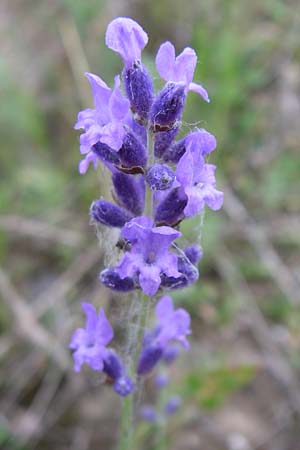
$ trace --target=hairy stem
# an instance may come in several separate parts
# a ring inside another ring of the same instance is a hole
[[[138,298],[138,314],[136,319],[136,323],[129,323],[128,327],[133,327],[129,337],[130,340],[129,345],[129,375],[134,379],[136,379],[136,371],[138,359],[140,352],[145,329],[147,326],[148,315],[151,298],[142,293],[140,300]],[[129,395],[122,400],[121,419],[120,441],[118,450],[133,450],[134,446],[134,424],[135,408],[137,405],[137,395]],[[144,214],[149,217],[152,217],[153,194],[150,188],[146,186],[146,194]],[[152,165],[154,161],[154,141],[152,132],[149,129],[147,137],[148,157],[148,166]],[[142,386],[141,380],[136,380],[137,383],[136,390],[140,390]],[[129,317],[129,321],[134,318]]]

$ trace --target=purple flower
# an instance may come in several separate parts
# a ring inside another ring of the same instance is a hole
[[[165,405],[164,410],[167,415],[173,415],[180,407],[182,403],[182,400],[180,396],[172,396]]]
[[[121,235],[131,243],[131,251],[127,251],[118,265],[115,270],[119,274],[121,278],[130,277],[137,275],[141,288],[147,295],[152,296],[157,292],[161,282],[161,274],[164,273],[168,276],[176,278],[180,276],[177,267],[179,258],[168,250],[172,242],[181,235],[181,233],[169,227],[164,226],[160,227],[153,227],[153,220],[144,216],[133,219],[127,223],[122,230]]]
[[[105,346],[113,339],[113,330],[108,320],[107,320],[103,309],[101,307],[99,315],[93,305],[83,302],[82,307],[86,315],[86,324],[85,328],[78,328],[73,334],[70,341],[69,348],[74,351],[73,355],[74,363],[74,371],[79,372],[82,364],[87,363],[93,370],[102,371],[104,366],[104,361],[108,353],[108,351]]]
[[[201,151],[197,147],[193,151],[190,145],[178,163],[176,171],[176,179],[181,185],[187,197],[187,203],[184,209],[184,213],[186,217],[190,217],[199,213],[204,207],[206,203],[211,209],[216,210],[220,209],[223,203],[223,192],[216,190],[216,181],[214,173],[216,168],[216,166],[212,164],[206,164]]]
[[[186,90],[196,92],[202,96],[205,101],[209,102],[209,98],[207,92],[204,87],[199,84],[192,82],[197,61],[197,56],[195,52],[192,48],[186,47],[176,58],[174,46],[169,42],[164,42],[159,49],[156,58],[156,67],[159,74],[164,80],[178,83],[182,83],[186,86]]]
[[[174,306],[171,297],[165,295],[157,304],[155,309],[157,321],[155,328],[145,333],[142,350],[138,361],[137,372],[140,376],[149,373],[161,359],[162,359],[167,348],[176,341],[181,343],[186,349],[189,349],[189,343],[185,337],[191,333],[190,326],[190,317],[187,311],[181,308],[174,310]]]
[[[164,153],[163,158],[166,162],[171,161],[169,162],[177,163],[183,155],[188,147],[191,145],[194,147],[197,147],[198,151],[202,153],[203,156],[215,150],[217,144],[216,139],[213,135],[204,129],[199,129],[190,133],[180,140],[175,143]]]
[[[119,54],[122,58],[126,67],[130,67],[135,61],[141,61],[141,53],[148,41],[148,36],[141,26],[132,19],[123,17],[120,17],[115,19],[108,25],[105,38],[106,46]]]
[[[191,334],[190,325],[190,317],[187,311],[182,308],[175,310],[174,309],[173,301],[171,297],[167,296],[163,296],[156,306],[155,310],[159,329],[159,333],[155,340],[160,347],[165,348],[171,341],[175,340],[179,342],[187,349],[189,349],[189,344],[186,338],[187,335]]]
[[[147,422],[154,423],[156,422],[158,418],[155,408],[151,405],[144,404],[140,409],[139,414],[140,418]]]
[[[109,88],[103,80],[96,75],[89,73],[85,73],[91,85],[95,108],[81,111],[78,115],[78,119],[74,127],[76,129],[84,128],[85,132],[80,137],[80,150],[82,154],[87,154],[86,158],[80,162],[79,169],[79,173],[85,173],[90,163],[97,164],[97,156],[91,150],[93,146],[99,142],[106,144],[112,149],[117,151],[121,148],[125,134],[124,123],[129,110],[129,101],[122,96],[120,89],[120,80],[119,76],[115,76],[115,84],[113,90]]]

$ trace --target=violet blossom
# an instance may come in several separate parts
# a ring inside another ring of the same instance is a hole
[[[86,316],[86,323],[85,328],[78,328],[72,335],[69,347],[73,351],[74,367],[75,372],[79,372],[83,363],[87,363],[93,370],[102,371],[104,366],[104,361],[108,353],[106,346],[113,338],[113,330],[105,315],[105,311],[101,308],[98,315],[94,306],[89,303],[83,302],[82,307]]]
[[[192,48],[186,47],[176,58],[174,45],[167,41],[161,45],[156,56],[156,68],[161,77],[168,82],[182,83],[187,91],[193,91],[202,96],[204,100],[208,102],[210,101],[207,92],[203,86],[192,81],[197,62],[197,56],[195,52]]]
[[[150,372],[153,368],[163,356],[164,352],[168,347],[170,343],[178,342],[183,345],[187,351],[189,348],[189,343],[186,337],[191,333],[190,326],[190,317],[187,311],[182,308],[175,310],[173,303],[172,298],[168,296],[164,296],[157,304],[155,309],[156,317],[156,327],[145,333],[142,351],[138,362],[138,366],[137,370],[140,375]]]
[[[155,295],[161,283],[161,273],[174,278],[181,276],[178,270],[178,256],[168,250],[172,242],[182,234],[170,227],[163,226],[161,227],[153,227],[153,220],[147,217],[139,217],[127,222],[121,232],[121,235],[131,243],[131,250],[127,251],[115,269],[121,278],[138,276],[138,280],[142,290],[149,296]]]
[[[176,171],[176,179],[182,187],[187,198],[187,203],[184,209],[184,213],[186,217],[191,217],[201,212],[206,204],[212,209],[216,210],[220,209],[223,203],[223,192],[216,190],[216,181],[214,173],[216,169],[215,165],[206,163],[201,152],[196,147],[194,150],[190,144],[185,153],[181,158],[178,163]]]
[[[97,142],[101,142],[107,145],[112,149],[117,151],[121,148],[125,134],[125,130],[124,125],[126,116],[129,110],[129,101],[121,94],[120,87],[120,77],[116,76],[113,90],[109,88],[103,80],[96,75],[89,73],[85,73],[91,85],[95,109],[85,109],[78,114],[78,119],[74,127],[76,129],[84,128],[85,132],[80,137],[80,150],[82,154],[87,154],[84,160],[82,160],[79,166],[80,173],[85,173],[90,162],[97,165],[97,157],[91,152],[92,148]]]

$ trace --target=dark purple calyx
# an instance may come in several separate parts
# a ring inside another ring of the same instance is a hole
[[[163,131],[155,133],[154,144],[154,151],[155,157],[160,158],[164,158],[164,154],[167,153],[175,138],[179,130],[179,126],[174,126],[174,127],[167,131]]]
[[[107,145],[103,143],[99,142],[92,147],[92,149],[93,153],[102,161],[105,163],[110,163],[114,165],[119,165],[120,163],[120,159],[118,153]]]
[[[186,96],[186,92],[185,85],[181,83],[168,82],[162,90],[158,94],[153,103],[150,115],[151,124],[154,132],[166,131],[171,129],[178,121],[180,121],[185,102]]]
[[[130,101],[132,111],[135,113],[135,118],[139,123],[143,124],[147,123],[149,113],[153,100],[154,93],[152,81],[144,65],[140,61],[136,60],[130,68],[124,68],[123,77],[125,89],[127,96]]]
[[[171,168],[166,165],[160,164],[155,164],[148,169],[146,176],[146,181],[149,186],[151,190],[155,191],[156,190],[164,190],[169,189],[172,185],[174,181],[175,177],[175,173],[173,172]]]
[[[199,277],[199,271],[191,262],[186,256],[178,256],[178,270],[181,274],[179,278],[169,277],[164,274],[161,275],[161,287],[170,290],[177,289],[181,289],[195,282]]]
[[[187,198],[185,194],[180,187],[175,189],[171,190],[164,200],[158,205],[155,214],[155,221],[157,225],[165,225],[174,226],[180,222],[184,217],[184,209],[187,203]]]
[[[121,278],[120,277],[113,269],[104,269],[100,274],[99,278],[102,283],[103,284],[107,287],[115,291],[122,292],[127,292],[131,291],[135,288],[135,284],[133,279],[129,277]]]
[[[120,159],[121,165],[120,169],[128,169],[128,173],[143,173],[147,162],[147,152],[145,147],[132,131],[126,132],[123,142],[123,144],[118,153]]]
[[[126,376],[122,376],[115,381],[113,386],[116,393],[122,397],[125,397],[130,394],[134,390],[135,386],[133,381],[130,377]]]
[[[139,358],[138,363],[137,371],[138,375],[144,375],[152,371],[152,370],[156,365],[158,363],[162,356],[163,352],[162,348],[156,345],[152,345],[154,346],[148,346],[143,349]]]
[[[132,213],[133,215],[137,216],[141,215],[144,209],[145,199],[145,187],[144,178],[141,176],[134,176],[118,172],[115,172],[112,177],[112,180],[114,188],[114,192],[116,197],[116,201],[122,206]]]
[[[120,228],[124,226],[126,222],[132,219],[132,215],[127,211],[119,206],[113,204],[105,200],[96,200],[92,202],[90,209],[90,215],[95,221],[111,227],[116,227]]]

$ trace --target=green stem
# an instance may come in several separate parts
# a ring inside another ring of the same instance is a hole
[[[151,299],[144,294],[141,297],[139,305],[140,307],[137,324],[129,324],[136,327],[136,331],[133,336],[131,336],[132,341],[130,346],[131,348],[131,354],[128,371],[129,375],[136,380],[136,371],[137,363],[147,322],[148,316],[149,306]],[[120,435],[119,450],[133,450],[134,446],[134,417],[135,395],[129,395],[122,400],[121,419],[121,426]],[[140,384],[138,388],[142,388]]]
[[[147,325],[149,306],[151,299],[143,293],[139,303],[139,312],[136,324],[128,324],[132,327],[136,326],[136,331],[130,338],[130,358],[128,371],[130,376],[134,379],[136,379],[136,367],[142,344],[145,329]],[[136,400],[136,395],[129,395],[122,400],[120,438],[118,450],[133,450],[134,446],[134,412]],[[152,133],[149,129],[147,137],[148,155],[148,165],[152,165],[154,161],[154,142]],[[149,217],[152,217],[152,211],[153,195],[151,190],[147,186],[146,191],[146,197],[144,214]],[[137,380],[139,389],[141,389],[141,381]]]

